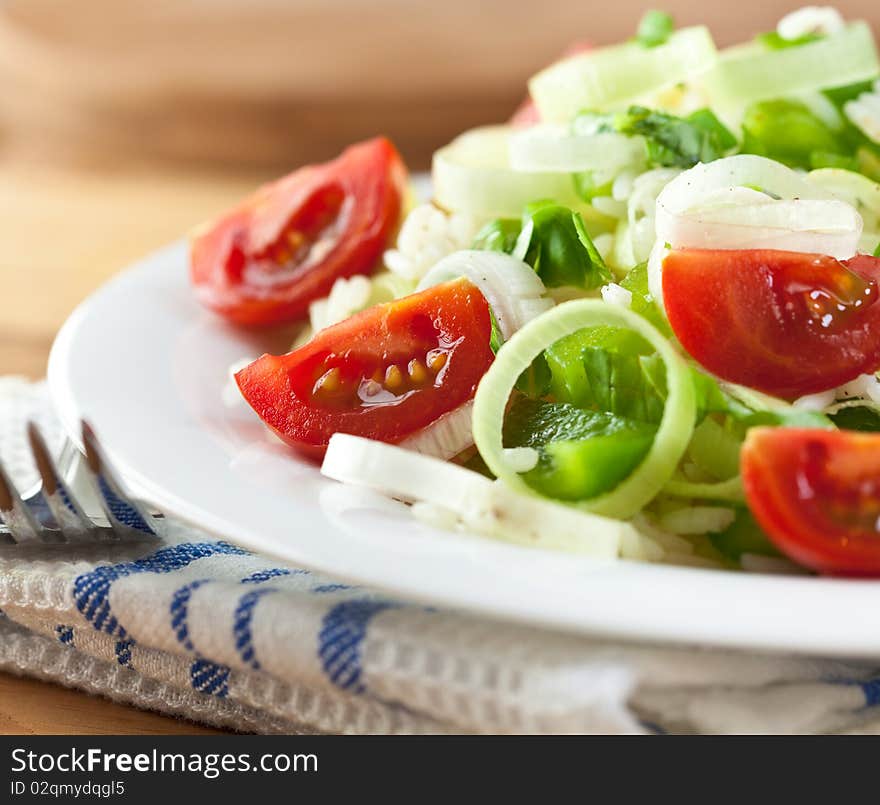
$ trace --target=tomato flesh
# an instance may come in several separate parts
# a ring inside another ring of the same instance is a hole
[[[820,572],[841,575],[880,576],[880,434],[827,430],[775,428],[754,428],[749,431],[741,453],[741,471],[748,504],[755,517],[779,549],[798,563]]]
[[[724,379],[781,397],[792,398],[838,386],[880,366],[880,260],[863,254],[842,262],[823,255],[771,250],[690,250],[671,251],[664,260],[662,277],[664,305],[672,329],[686,351],[710,372]]]
[[[327,294],[337,278],[371,272],[376,266],[399,219],[407,171],[393,145],[383,137],[352,146],[333,162],[302,168],[264,187],[194,237],[191,246],[191,279],[201,303],[236,323],[246,325],[270,325],[294,320],[306,314],[310,302]]]
[[[264,355],[235,376],[243,396],[263,420],[286,443],[313,457],[322,457],[332,433],[341,432],[397,443],[469,400],[494,357],[490,347],[491,319],[487,302],[479,290],[467,280],[460,278],[395,301],[371,308],[318,333],[308,344],[284,356]]]

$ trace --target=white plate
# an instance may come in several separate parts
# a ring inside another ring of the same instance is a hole
[[[357,493],[327,479],[268,434],[246,404],[224,405],[228,366],[236,360],[274,349],[283,351],[289,337],[271,338],[232,329],[198,307],[189,290],[185,244],[177,244],[152,255],[107,284],[75,311],[58,336],[50,358],[49,379],[54,402],[69,434],[76,439],[80,416],[92,421],[109,455],[137,494],[156,506],[248,548],[413,599],[483,613],[500,618],[585,633],[839,655],[880,657],[880,582],[758,575],[621,562],[610,564],[433,530],[412,521],[405,507],[371,494]]]

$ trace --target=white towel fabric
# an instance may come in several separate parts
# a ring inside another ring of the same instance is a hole
[[[689,648],[647,646],[586,639],[500,623],[394,600],[375,590],[341,584],[315,572],[284,566],[167,519],[162,542],[149,548],[86,546],[17,556],[14,547],[0,552],[0,669],[52,680],[134,705],[250,732],[440,733],[445,732],[534,733],[597,733],[682,732],[733,733],[880,732],[880,670],[871,664]],[[24,419],[35,418],[55,445],[62,437],[49,411],[44,385],[0,378],[0,458],[22,487],[34,479],[34,472],[24,440]]]

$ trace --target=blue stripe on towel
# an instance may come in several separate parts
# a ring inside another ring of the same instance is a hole
[[[320,594],[331,593],[345,590],[354,589],[349,585],[338,583],[328,583],[315,586],[316,587],[311,588],[311,592]]]
[[[860,686],[865,696],[865,703],[867,707],[871,707],[880,705],[880,677],[861,682]]]
[[[276,577],[290,575],[306,575],[309,571],[297,569],[293,570],[285,568],[272,568],[254,572],[254,573],[240,580],[240,584],[258,584]]]
[[[179,643],[188,651],[193,651],[194,647],[189,637],[188,624],[188,604],[194,591],[209,581],[208,579],[199,579],[183,586],[174,592],[169,608],[172,628]]]
[[[277,588],[269,587],[261,587],[248,592],[241,597],[235,611],[233,621],[233,635],[236,648],[243,662],[255,670],[259,670],[261,666],[255,652],[253,644],[252,623],[254,611],[257,603],[263,596],[277,591]]]
[[[109,599],[110,588],[117,579],[140,573],[168,573],[184,568],[194,561],[216,555],[248,555],[246,551],[224,542],[207,542],[203,543],[185,543],[161,549],[149,556],[132,562],[100,567],[78,577],[74,583],[74,597],[77,608],[95,629],[122,638],[126,637],[126,631],[112,614]]]
[[[74,630],[71,626],[60,624],[55,626],[55,633],[60,643],[68,646],[73,647],[74,643]]]
[[[220,698],[224,698],[228,695],[229,687],[230,667],[221,665],[200,658],[193,661],[190,667],[190,675],[191,685],[194,690]]]
[[[118,664],[125,667],[131,668],[132,653],[131,648],[136,642],[132,639],[117,641],[115,645],[115,653]]]
[[[318,638],[319,642],[318,653],[325,673],[334,685],[354,693],[364,693],[366,688],[362,681],[362,645],[367,633],[367,629],[372,619],[381,612],[400,605],[391,602],[366,599],[356,599],[342,602],[331,608],[324,617]]]

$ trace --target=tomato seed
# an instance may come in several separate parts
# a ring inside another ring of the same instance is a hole
[[[371,379],[366,381],[363,386],[363,392],[368,397],[374,397],[383,390],[381,384]]]
[[[448,356],[445,350],[431,350],[426,357],[427,364],[432,373],[436,375],[446,364]]]
[[[408,365],[408,373],[412,382],[415,384],[419,385],[425,382],[428,378],[428,373],[424,365],[417,359],[412,359]]]
[[[323,374],[316,382],[312,393],[323,393],[321,394],[334,393],[340,389],[342,380],[340,371],[338,367],[334,367]]]
[[[391,391],[395,391],[401,388],[404,382],[404,377],[402,372],[397,365],[393,364],[387,368],[385,373],[384,384],[387,389]]]

